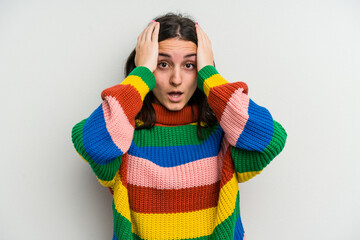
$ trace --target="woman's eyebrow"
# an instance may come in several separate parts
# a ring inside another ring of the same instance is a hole
[[[185,58],[187,58],[198,55],[195,53],[191,53],[193,54],[189,54],[185,56],[183,57]],[[163,53],[159,53],[159,56],[162,56],[171,58],[171,56],[167,54]]]
[[[159,53],[159,56],[162,56],[171,58],[171,56],[167,54],[163,53]]]
[[[192,56],[196,56],[198,54],[194,53],[193,54],[189,54],[185,56],[185,58],[192,57]]]

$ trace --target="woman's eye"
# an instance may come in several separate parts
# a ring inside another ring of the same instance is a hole
[[[185,67],[189,69],[195,68],[195,65],[190,63],[186,63],[188,64],[185,64]]]
[[[161,68],[166,68],[167,67],[167,63],[165,62],[161,62],[157,65]]]

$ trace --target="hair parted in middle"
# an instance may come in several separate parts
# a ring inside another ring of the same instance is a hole
[[[174,38],[187,41],[191,41],[197,45],[198,41],[196,32],[195,23],[190,17],[179,13],[177,14],[171,12],[164,15],[159,16],[153,19],[160,23],[158,42],[168,39]],[[197,129],[198,137],[202,138],[201,130],[213,127],[218,122],[213,111],[208,104],[206,95],[202,91],[197,88],[192,96],[188,101],[187,105],[197,104],[199,107],[199,117],[197,123]],[[140,120],[144,123],[136,126],[136,129],[151,128],[155,125],[156,119],[156,115],[152,103],[155,97],[152,91],[146,95],[143,103],[143,107],[135,118]],[[135,63],[135,58],[136,50],[134,49],[129,56],[125,65],[125,77],[127,77],[136,66]],[[203,125],[200,123],[206,123]]]

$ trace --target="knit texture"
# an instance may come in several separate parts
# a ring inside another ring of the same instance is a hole
[[[245,240],[245,233],[240,215],[238,183],[247,181],[259,173],[281,152],[285,145],[287,134],[283,127],[274,120],[267,109],[258,105],[248,97],[248,86],[243,82],[228,83],[217,71],[214,67],[209,65],[199,71],[197,80],[198,86],[206,95],[210,106],[216,114],[219,123],[202,131],[203,139],[198,139],[196,122],[199,116],[198,105],[188,106],[177,112],[169,111],[161,105],[153,104],[157,121],[154,127],[150,129],[135,130],[135,116],[141,109],[144,97],[155,87],[155,79],[151,71],[144,67],[138,67],[120,84],[104,90],[101,95],[103,102],[90,116],[74,126],[72,132],[72,138],[76,151],[89,164],[102,185],[110,188],[113,195],[113,213],[114,227],[113,240],[146,239],[170,240],[174,239],[225,240]]]

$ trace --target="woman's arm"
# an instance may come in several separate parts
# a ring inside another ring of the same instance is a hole
[[[115,176],[119,169],[123,154],[127,152],[132,142],[135,125],[135,118],[142,107],[145,96],[149,92],[155,87],[156,81],[153,72],[156,68],[157,64],[158,50],[158,36],[160,24],[152,21],[143,31],[138,37],[137,42],[135,60],[136,67],[125,79],[122,83],[104,90],[101,95],[103,101],[101,105],[87,118],[75,125],[72,130],[72,139],[75,149],[79,154],[91,167],[102,185],[110,187],[115,183]]]
[[[245,182],[260,172],[281,152],[285,145],[287,134],[284,128],[277,122],[272,117],[269,111],[265,108],[256,104],[253,100],[248,97],[248,87],[246,83],[242,82],[228,83],[217,71],[213,65],[213,55],[210,39],[197,23],[196,30],[198,39],[197,60],[198,76],[197,80],[198,86],[207,96],[209,105],[213,109],[220,124],[225,133],[224,140],[225,146],[230,146],[230,153],[226,151],[232,157],[239,182]]]
[[[72,130],[72,140],[76,150],[82,158],[90,164],[95,174],[103,185],[110,186],[121,163],[121,156],[128,151],[132,141],[135,124],[135,118],[137,114],[141,109],[145,95],[155,87],[155,79],[153,74],[147,67],[136,67],[122,83],[104,90],[101,95],[103,101],[101,105],[87,118],[75,125]]]
[[[221,126],[225,133],[224,137],[226,142],[230,144],[231,156],[235,166],[239,182],[245,182],[260,172],[281,152],[285,145],[287,134],[285,130],[277,121],[273,120],[272,116],[269,111],[265,108],[256,104],[253,100],[248,97],[248,86],[243,82],[229,83],[221,76],[213,66],[208,65],[201,69],[198,74],[198,86],[207,96],[209,105],[213,110]]]

